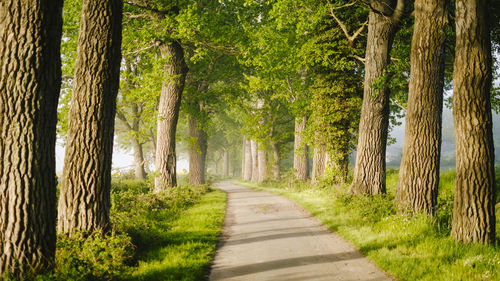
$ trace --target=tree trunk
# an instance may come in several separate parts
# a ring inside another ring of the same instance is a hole
[[[445,36],[444,29],[446,22],[446,0],[416,0],[415,5],[415,20],[412,43],[411,56],[411,70],[406,119],[405,134],[402,158],[396,194],[396,201],[400,211],[413,213],[422,212],[432,215],[437,201],[439,178],[439,168],[440,158],[444,68],[444,44]]]
[[[307,117],[296,117],[295,120],[295,127],[294,150],[294,158],[293,167],[295,171],[295,175],[296,179],[306,181],[308,178],[309,169],[308,158],[308,149],[307,145],[303,141],[304,137],[303,134],[305,130],[307,121]]]
[[[452,236],[458,240],[468,242],[494,243],[495,237],[495,185],[494,162],[494,150],[492,134],[492,122],[490,98],[490,91],[492,75],[491,69],[492,65],[490,33],[488,23],[488,6],[486,0],[456,0],[456,49],[453,80],[453,110],[456,145],[456,175],[452,230]]]
[[[243,180],[245,180],[245,176],[246,162],[246,136],[243,136],[242,149],[242,154],[241,171],[241,176]]]
[[[265,181],[267,178],[267,159],[266,150],[260,149],[258,149],[258,168],[259,172],[258,177],[258,181],[261,182]]]
[[[145,162],[143,150],[143,144],[138,141],[137,137],[132,137],[132,142],[134,153],[134,157],[135,177],[136,179],[145,180],[146,178],[146,173],[144,167]]]
[[[178,41],[173,41],[169,43],[165,43],[160,46],[161,54],[164,59],[168,59],[165,69],[166,74],[163,82],[160,99],[158,113],[157,136],[155,166],[158,174],[155,180],[154,192],[158,192],[166,190],[166,188],[176,186],[176,150],[175,152],[176,131],[182,94],[188,69],[184,59],[184,52],[182,47]]]
[[[390,0],[372,0],[369,18],[365,64],[364,96],[360,121],[356,163],[353,181],[349,189],[352,194],[377,194],[386,192],[385,167],[386,148],[389,117],[389,90],[385,82],[377,89],[372,86],[375,82],[383,77],[390,60],[390,52],[397,25],[403,12],[404,0],[398,0],[396,8]]]
[[[200,185],[205,183],[205,168],[207,149],[207,136],[204,130],[199,127],[194,117],[190,116],[188,118],[189,132],[191,140],[192,139],[197,141],[189,147],[189,182],[191,186]]]
[[[257,143],[255,140],[251,140],[251,147],[252,167],[252,172],[251,181],[254,182],[258,182],[259,178],[258,159],[258,152]]]
[[[13,276],[22,280],[26,276],[48,270],[53,264],[56,245],[56,205],[55,146],[56,137],[57,105],[61,82],[60,48],[62,28],[62,1],[7,1],[0,3],[0,164],[0,277],[10,272]]]
[[[229,153],[227,149],[225,149],[223,153],[223,169],[222,176],[226,178],[227,177],[229,177],[229,161],[230,163]]]
[[[319,178],[323,175],[326,167],[326,151],[324,146],[320,146],[318,147],[314,147],[313,163],[312,174],[312,181],[313,183],[317,183]]]
[[[280,155],[279,148],[277,144],[273,142],[271,142],[271,147],[273,159],[272,160],[272,168],[273,178],[275,181],[279,181],[280,179],[280,172],[281,174],[280,167]]]
[[[83,2],[76,63],[74,85],[69,116],[69,120],[63,177],[59,199],[58,214],[58,232],[71,235],[76,231],[81,231],[109,230],[109,225],[111,174],[115,115],[116,109],[116,96],[118,91],[121,56],[122,2],[118,0],[100,1],[93,1],[87,0]]]
[[[246,139],[245,144],[245,150],[244,157],[245,161],[243,175],[243,180],[246,181],[251,181],[252,179],[253,164],[252,157],[251,144],[251,140]]]

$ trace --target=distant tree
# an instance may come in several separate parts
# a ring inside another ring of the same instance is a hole
[[[9,275],[19,279],[28,278],[32,275],[53,267],[56,244],[56,187],[55,164],[56,116],[59,93],[61,85],[61,54],[60,49],[62,29],[62,1],[13,1],[7,0],[0,3],[0,66],[0,146],[0,223],[0,276],[5,278]]]
[[[456,44],[455,61],[453,79],[453,111],[456,145],[456,174],[452,229],[451,233],[454,238],[461,241],[472,242],[493,243],[495,239],[495,195],[494,150],[492,132],[492,120],[490,98],[490,93],[492,77],[492,64],[489,22],[489,1],[483,0],[457,0],[455,4]]]
[[[122,1],[118,0],[110,0],[98,2],[86,0],[82,5],[82,10],[73,90],[69,115],[69,120],[63,177],[59,199],[58,214],[58,232],[70,235],[79,230],[89,231],[109,229],[110,190],[111,186],[111,169],[116,101],[119,84],[120,63],[121,59]]]

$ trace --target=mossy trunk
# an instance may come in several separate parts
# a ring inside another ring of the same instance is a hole
[[[162,43],[160,49],[162,57],[168,61],[165,67],[166,75],[163,82],[158,111],[157,135],[155,165],[157,173],[155,180],[154,192],[158,192],[166,190],[169,187],[177,186],[176,175],[176,150],[175,145],[176,137],[176,133],[182,94],[188,69],[184,57],[184,51],[179,41],[173,41],[168,43]]]

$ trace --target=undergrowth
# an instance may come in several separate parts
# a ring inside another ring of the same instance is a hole
[[[457,242],[450,238],[452,215],[455,171],[441,173],[436,213],[434,217],[421,214],[411,216],[398,214],[394,204],[394,195],[399,171],[392,169],[387,169],[387,194],[375,196],[354,196],[347,193],[348,185],[334,185],[324,180],[313,186],[307,183],[293,180],[293,177],[286,177],[279,182],[268,181],[261,184],[240,183],[243,185],[284,195],[299,203],[331,229],[356,246],[364,254],[381,268],[399,280],[500,280],[500,247],[496,245],[466,244]],[[497,204],[497,237],[500,241],[500,220],[500,204]],[[500,170],[497,169],[496,178],[500,178]]]
[[[225,194],[206,185],[196,187],[184,185],[173,188],[164,193],[154,194],[150,192],[151,182],[124,179],[113,181],[111,196],[112,204],[110,215],[112,230],[106,235],[100,232],[90,233],[77,233],[70,238],[63,235],[58,236],[55,269],[50,273],[34,277],[35,280],[180,280],[199,280],[204,278],[207,267],[214,253],[225,210]],[[168,261],[152,271],[150,263],[156,264],[164,259]],[[200,210],[208,213],[210,218],[199,214]],[[171,251],[179,255],[173,260]],[[195,220],[197,225],[192,225]],[[149,266],[149,270],[143,269]]]

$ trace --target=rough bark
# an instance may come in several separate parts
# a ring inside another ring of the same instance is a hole
[[[444,29],[446,22],[446,0],[417,0],[414,5],[415,21],[412,41],[411,62],[411,70],[406,117],[405,135],[402,158],[396,194],[396,201],[400,211],[413,213],[422,212],[433,215],[437,200],[439,177],[439,171],[441,140],[441,132],[443,96],[444,62],[444,44],[445,36]]]
[[[154,192],[158,192],[166,190],[166,188],[176,186],[176,156],[175,139],[182,93],[184,88],[186,76],[188,68],[185,62],[183,49],[178,41],[161,44],[160,49],[163,58],[168,60],[165,69],[166,74],[163,82],[160,99],[158,113],[157,135],[155,165],[157,172],[155,183]]]
[[[70,110],[64,168],[58,208],[58,232],[71,235],[76,231],[83,231],[108,230],[109,223],[111,172],[115,115],[116,107],[116,96],[118,91],[121,55],[122,1],[117,0],[99,1],[87,0],[83,2],[77,53],[74,83]]]
[[[488,23],[488,6],[486,0],[457,0],[456,5],[456,48],[453,81],[454,90],[453,97],[453,110],[456,145],[456,175],[454,203],[452,226],[452,236],[458,240],[468,242],[494,243],[495,238],[495,193],[494,150],[492,132],[492,122],[490,98],[490,91],[492,75],[491,69],[492,65],[490,33]]]
[[[306,128],[307,117],[296,117],[295,120],[295,127],[294,150],[294,158],[293,167],[295,171],[295,175],[296,179],[306,181],[308,178],[309,174],[308,153],[308,149],[307,145],[303,142],[304,137],[303,134]]]
[[[229,166],[230,160],[229,156],[229,152],[226,148],[223,153],[223,167],[222,176],[225,177],[229,177]]]
[[[253,165],[252,157],[251,144],[251,140],[247,139],[245,141],[245,148],[244,157],[245,161],[243,175],[243,180],[247,181],[251,181],[252,179]]]
[[[355,194],[377,194],[386,192],[385,167],[386,147],[388,130],[389,114],[389,88],[384,84],[377,88],[373,87],[374,82],[383,77],[390,60],[390,52],[397,25],[402,15],[405,0],[398,0],[396,7],[391,0],[372,0],[369,16],[365,68],[364,94],[359,129],[356,163],[353,180],[349,190]]]
[[[280,154],[279,147],[276,143],[272,142],[271,144],[272,158],[272,170],[273,178],[275,181],[279,181],[280,179],[280,172],[281,174],[280,167]]]
[[[262,149],[259,148],[257,153],[258,155],[258,171],[259,169],[258,177],[258,181],[261,182],[265,181],[267,178],[267,159],[266,150]]]
[[[312,170],[312,174],[311,178],[313,183],[317,182],[319,178],[323,175],[326,167],[326,151],[324,146],[320,146],[318,147],[314,147],[313,164]]]
[[[251,140],[251,148],[252,166],[252,170],[251,181],[254,182],[258,182],[259,178],[258,159],[258,152],[257,143],[255,140]]]
[[[205,168],[207,149],[207,136],[204,130],[200,128],[194,117],[190,116],[188,118],[189,134],[191,139],[195,141],[194,143],[190,145],[189,152],[189,181],[190,185],[200,185],[205,183]]]
[[[61,80],[60,48],[62,27],[62,1],[51,1],[43,0],[34,2],[30,0],[16,1],[7,0],[0,3],[0,250],[0,277],[9,272],[15,277],[21,279],[28,275],[44,271],[53,265],[56,243],[56,187],[55,164],[56,116]]]

